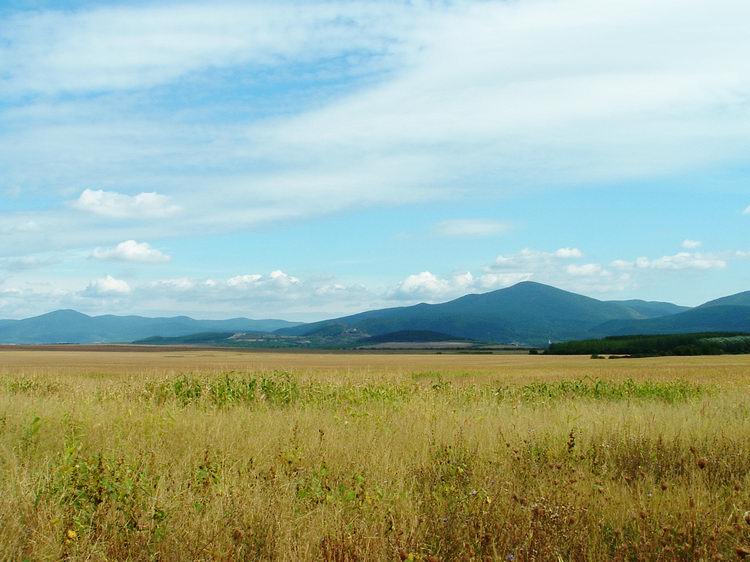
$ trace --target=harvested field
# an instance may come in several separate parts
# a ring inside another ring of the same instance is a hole
[[[540,560],[685,560],[738,559],[750,543],[750,356],[606,360],[571,357],[481,355],[321,354],[208,351],[6,351],[0,352],[0,559],[19,560]]]

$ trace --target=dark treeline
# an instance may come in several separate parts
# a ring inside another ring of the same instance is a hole
[[[738,354],[750,353],[750,334],[738,333],[698,333],[693,334],[612,336],[600,339],[573,341],[551,344],[546,353],[556,355],[625,355],[633,357],[668,356],[673,355],[681,356],[702,355]]]

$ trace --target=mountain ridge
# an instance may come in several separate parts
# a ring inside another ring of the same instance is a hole
[[[327,326],[339,325],[357,329],[370,336],[403,330],[432,330],[474,340],[510,343],[545,344],[551,340],[575,339],[586,336],[590,330],[610,320],[635,320],[647,318],[645,312],[618,302],[600,300],[535,282],[525,281],[507,288],[480,294],[469,294],[444,303],[434,304],[421,303],[416,305],[375,310],[279,330],[278,334],[304,336]]]
[[[71,309],[64,309],[21,320],[0,320],[0,343],[22,344],[77,343],[111,343],[140,341],[155,337],[162,338],[217,334],[226,338],[235,333],[249,335],[238,339],[276,345],[305,347],[347,345],[360,339],[392,333],[429,331],[480,342],[544,346],[549,342],[622,335],[712,332],[750,332],[750,291],[722,297],[692,308],[665,302],[633,299],[614,301],[600,300],[536,282],[526,281],[509,287],[479,294],[468,294],[446,302],[434,304],[421,303],[413,305],[363,311],[359,313],[305,324],[272,319],[256,320],[240,317],[223,320],[196,320],[186,316],[148,318],[134,315],[126,316],[106,315],[90,316]],[[258,339],[253,334],[266,334]]]
[[[300,324],[283,320],[269,319],[256,320],[242,317],[220,320],[200,320],[186,316],[164,317],[147,317],[135,315],[120,316],[109,314],[92,316],[70,309],[61,309],[25,319],[15,320],[0,320],[0,343],[19,344],[88,343],[126,343],[136,340],[158,335],[165,336],[183,336],[198,332],[223,331],[269,332],[284,327],[296,326]]]

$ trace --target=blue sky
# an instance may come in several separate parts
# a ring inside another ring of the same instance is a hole
[[[68,306],[89,313],[189,314],[200,317],[251,316],[310,320],[377,307],[442,301],[470,292],[485,292],[530,279],[604,299],[645,298],[691,305],[750,288],[750,44],[746,28],[750,4],[741,0],[614,0],[259,2],[57,2],[0,0],[0,317],[17,318]]]

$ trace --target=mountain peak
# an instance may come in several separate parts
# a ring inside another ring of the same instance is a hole
[[[58,320],[71,319],[79,319],[92,318],[85,314],[80,312],[73,309],[61,309],[53,311],[38,316],[35,318],[44,319],[54,319]]]

